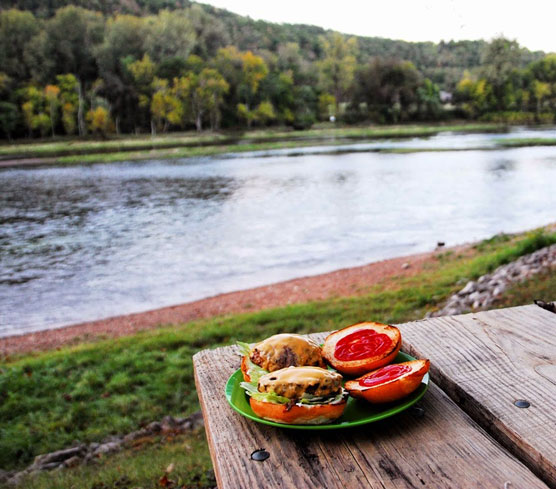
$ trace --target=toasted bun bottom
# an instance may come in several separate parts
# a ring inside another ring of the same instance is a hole
[[[294,405],[288,411],[286,405],[259,401],[250,397],[250,403],[251,407],[257,416],[274,422],[288,424],[313,424],[313,425],[330,423],[341,416],[345,408],[347,401],[336,404],[326,404],[311,406],[302,406]]]

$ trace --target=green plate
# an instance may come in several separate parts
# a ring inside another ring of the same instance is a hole
[[[380,405],[373,405],[365,401],[349,397],[343,415],[333,423],[322,425],[294,425],[278,423],[260,418],[252,410],[249,403],[248,397],[240,384],[243,380],[242,372],[239,368],[228,380],[225,390],[226,398],[233,409],[242,415],[257,422],[282,428],[313,430],[326,430],[346,428],[371,423],[392,416],[408,408],[421,399],[427,390],[429,381],[429,373],[425,375],[418,389],[408,396],[397,402]],[[412,356],[399,352],[393,363],[399,363],[416,359]]]

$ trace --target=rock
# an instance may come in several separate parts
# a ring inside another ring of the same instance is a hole
[[[478,291],[476,291],[470,294],[469,295],[467,299],[469,303],[472,303],[476,301],[480,298],[480,292]]]
[[[6,482],[6,481],[12,477],[13,477],[14,473],[2,470],[1,468],[0,471],[0,483]]]
[[[130,443],[135,440],[141,438],[148,436],[151,434],[148,430],[144,429],[143,429],[130,433],[123,438],[123,442],[127,444],[128,443]]]
[[[476,289],[476,285],[474,281],[469,281],[466,285],[458,294],[458,295],[462,296],[467,295],[475,291]]]
[[[403,269],[409,269],[411,265],[410,264],[406,262],[407,263],[403,263],[401,267]]]
[[[85,454],[87,450],[85,445],[81,445],[71,448],[57,451],[46,454],[40,455],[36,457],[32,466],[33,467],[43,467],[47,466],[51,464],[56,464],[56,466],[68,459],[77,456],[81,457]]]
[[[157,433],[161,431],[162,430],[162,426],[161,423],[157,422],[151,422],[151,423],[147,425],[146,429],[151,433]]]
[[[121,442],[112,441],[107,443],[102,444],[94,451],[93,455],[95,456],[107,454],[116,452],[120,450],[121,448]]]
[[[67,460],[63,463],[63,467],[70,468],[70,467],[74,467],[80,464],[81,464],[82,460],[80,457],[76,456],[74,456]],[[59,466],[62,467],[62,465]]]
[[[7,485],[19,486],[23,480],[23,479],[29,475],[29,471],[28,470],[24,470],[22,471],[17,473],[7,480]]]
[[[191,421],[191,428],[194,429],[204,426],[204,420],[201,411],[198,411],[189,416],[189,420]]]
[[[162,430],[165,431],[171,431],[177,428],[180,425],[176,421],[172,416],[165,416],[162,421]]]

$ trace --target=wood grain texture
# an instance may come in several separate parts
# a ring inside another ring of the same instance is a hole
[[[239,366],[240,360],[235,346],[203,351],[194,356],[195,378],[203,412],[210,449],[219,489],[294,489],[325,488],[329,489],[386,488],[491,488],[495,489],[540,488],[548,487],[491,438],[438,388],[433,384],[421,402],[425,415],[419,416],[412,409],[387,420],[352,429],[316,432],[281,429],[256,423],[237,414],[227,403],[223,391],[228,378]],[[263,462],[251,461],[250,454],[260,447],[270,452],[270,458]]]
[[[466,412],[551,487],[556,488],[556,315],[537,306],[532,305],[457,316],[441,317],[400,325],[403,339],[403,350],[415,356],[429,358],[431,362],[431,375],[435,382]],[[518,399],[526,400],[532,405],[527,409],[520,409],[513,404]]]

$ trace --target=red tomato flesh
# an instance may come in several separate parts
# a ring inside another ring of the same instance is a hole
[[[337,342],[334,353],[335,358],[341,361],[351,361],[378,356],[392,349],[392,340],[387,334],[379,333],[371,329],[362,329],[344,337]]]
[[[379,369],[374,373],[370,375],[365,376],[359,380],[359,385],[366,387],[372,387],[376,385],[382,384],[395,379],[411,371],[411,367],[407,365],[402,365],[392,364]]]

